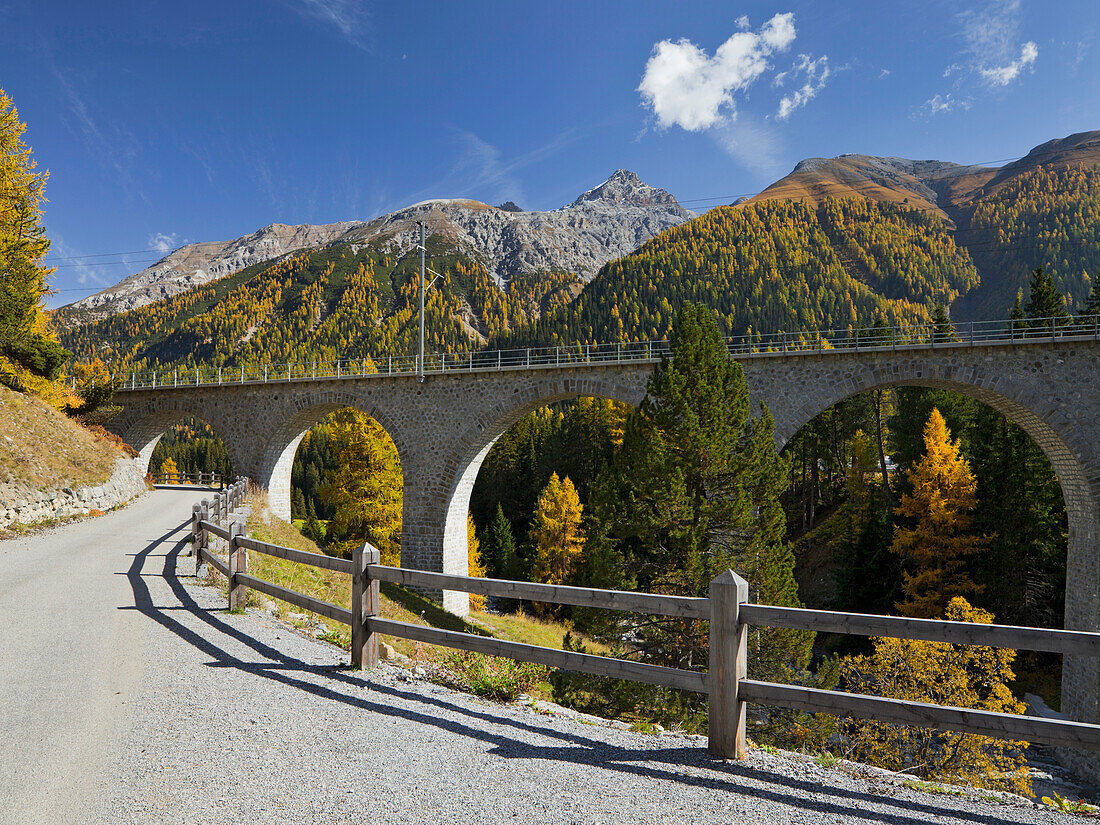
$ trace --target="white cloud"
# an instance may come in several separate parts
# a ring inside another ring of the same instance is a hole
[[[364,46],[364,37],[366,30],[366,12],[362,0],[292,0],[293,7],[302,15],[335,27],[345,39],[357,46]]]
[[[1006,65],[980,69],[981,76],[992,85],[1001,86],[1006,86],[1018,77],[1023,70],[1033,66],[1038,56],[1038,49],[1034,42],[1029,41],[1022,45],[1020,57]]]
[[[920,111],[928,116],[934,116],[938,114],[946,113],[958,109],[966,110],[970,108],[972,102],[967,99],[958,99],[949,93],[945,95],[937,94],[927,101],[920,107]]]
[[[809,55],[801,54],[792,72],[795,77],[801,75],[806,78],[802,86],[780,100],[777,116],[780,120],[786,120],[795,110],[804,106],[823,88],[831,74],[826,55],[812,61]]]
[[[793,13],[775,14],[757,33],[742,31],[735,33],[717,49],[713,57],[687,39],[677,41],[663,40],[655,45],[646,66],[638,91],[656,116],[658,125],[664,128],[676,125],[688,131],[699,131],[736,119],[737,111],[733,93],[743,91],[769,68],[768,59],[772,54],[786,50],[796,37]]]
[[[180,244],[177,233],[172,233],[168,234],[159,232],[150,235],[148,241],[148,245],[150,249],[164,255],[178,248]]]
[[[735,22],[736,26],[741,30],[748,30],[751,26],[749,19],[747,15],[741,15]]]
[[[976,71],[989,86],[1006,86],[1018,77],[1025,68],[1032,68],[1038,57],[1038,48],[1034,42],[1028,41],[1021,44],[1019,38],[1019,20],[1020,0],[993,0],[979,9],[963,12],[959,16],[971,70]]]

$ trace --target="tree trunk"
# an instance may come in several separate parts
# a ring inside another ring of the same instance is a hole
[[[892,492],[889,481],[884,448],[884,436],[882,423],[881,406],[883,389],[873,390],[874,396],[874,402],[877,444],[883,488],[888,505],[893,506],[894,502]]]

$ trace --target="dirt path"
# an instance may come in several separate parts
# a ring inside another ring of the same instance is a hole
[[[261,614],[227,615],[222,592],[194,585],[191,559],[181,559],[194,492],[158,491],[117,513],[29,538],[0,543],[0,823],[212,823],[463,823],[808,823],[964,823],[968,825],[1073,821],[1051,811],[968,798],[920,793],[871,775],[854,775],[756,751],[744,763],[713,762],[698,739],[638,734],[487,702],[416,680],[385,664],[366,676],[340,667],[347,654],[283,627]]]

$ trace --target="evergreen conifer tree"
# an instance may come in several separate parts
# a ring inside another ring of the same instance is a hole
[[[511,526],[499,501],[493,519],[483,533],[481,539],[481,553],[484,565],[491,576],[497,578],[510,578],[515,558],[515,544]]]
[[[626,420],[620,453],[594,485],[591,503],[596,528],[590,534],[585,561],[587,575],[603,570],[617,584],[626,578],[644,588],[694,596],[705,595],[711,578],[727,568],[745,572],[755,596],[784,604],[798,604],[791,556],[783,540],[785,521],[777,499],[788,470],[775,448],[772,419],[765,408],[755,421],[749,418],[748,393],[740,366],[729,357],[714,316],[704,305],[688,304],[677,313],[670,341],[671,355],[655,368],[641,406]],[[644,656],[653,661],[680,667],[697,667],[706,663],[706,639],[696,622],[651,620],[633,630],[617,623],[619,633],[636,633]],[[768,634],[765,668],[780,662],[785,673],[806,666],[809,635],[788,631]]]
[[[1077,313],[1085,332],[1095,331],[1100,323],[1100,271],[1093,282],[1088,297]]]
[[[1057,288],[1051,275],[1040,265],[1034,271],[1029,284],[1029,296],[1023,308],[1026,318],[1030,320],[1030,325],[1040,328],[1053,326],[1061,327],[1071,320],[1067,310],[1065,297]]]

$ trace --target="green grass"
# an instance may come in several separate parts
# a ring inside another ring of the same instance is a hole
[[[446,611],[426,596],[390,583],[381,583],[381,616],[395,621],[505,639],[535,645],[561,649],[569,627],[562,623],[537,619],[521,613],[501,615],[475,611],[464,619]],[[249,574],[301,593],[350,609],[350,577],[345,574],[300,564],[254,552],[249,552]],[[315,553],[324,553],[314,542],[305,537],[291,524],[276,518],[260,515],[268,510],[262,493],[249,501],[254,515],[248,526],[249,536],[257,540]],[[451,655],[448,649],[423,644],[383,634],[382,639],[397,651],[413,658],[446,662]],[[346,648],[350,648],[350,631],[346,626],[321,617],[314,617],[325,629],[318,637]],[[302,609],[275,599],[278,616],[303,613]],[[544,680],[527,685],[532,692],[549,697],[552,689]],[[261,594],[249,591],[250,604],[260,605]],[[604,652],[606,648],[589,642],[589,647],[595,652]]]
[[[567,624],[550,620],[544,620],[529,616],[521,610],[515,613],[503,614],[480,612],[472,612],[467,620],[488,631],[488,635],[539,646],[562,649],[564,637],[571,629]],[[598,655],[611,652],[607,646],[583,639],[590,651]]]
[[[931,793],[956,796],[965,796],[965,791],[958,788],[952,788],[936,783],[917,780],[908,780],[903,783],[905,788]]]

